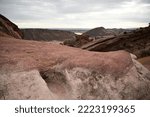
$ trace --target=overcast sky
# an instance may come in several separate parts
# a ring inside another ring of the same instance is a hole
[[[150,0],[0,0],[0,13],[8,18],[15,23],[21,28],[92,28],[102,26],[108,28],[129,28],[136,27],[147,26],[150,21]]]

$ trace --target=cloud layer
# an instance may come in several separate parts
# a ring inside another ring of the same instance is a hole
[[[20,27],[25,28],[29,27],[48,28],[91,28],[95,27],[102,26],[110,28],[114,27],[119,28],[123,27],[124,28],[136,27],[145,26],[150,22],[150,0],[0,0],[0,13],[4,15],[14,22]]]

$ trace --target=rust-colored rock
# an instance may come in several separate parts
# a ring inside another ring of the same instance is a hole
[[[23,35],[21,31],[18,27],[18,26],[13,23],[5,17],[4,16],[0,14],[0,36],[3,36],[10,37],[10,36],[20,39],[24,36]]]

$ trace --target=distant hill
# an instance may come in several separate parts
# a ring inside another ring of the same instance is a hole
[[[52,30],[61,30],[73,32],[76,34],[81,34],[86,32],[91,29],[87,28],[49,28]]]
[[[112,35],[116,36],[117,35],[125,33],[125,32],[129,32],[131,30],[127,29],[115,29],[117,28],[110,29],[106,29],[103,27],[98,27],[93,29],[92,29],[84,33],[83,34],[83,35],[87,35],[91,37],[105,36]]]
[[[83,45],[81,48],[94,51],[101,51],[105,52],[109,51],[124,50],[125,50],[136,55],[138,56],[136,57],[142,58],[140,57],[150,56],[150,25],[149,27],[141,28],[137,29],[127,33],[113,37],[99,40],[96,40],[87,44]]]
[[[68,31],[59,30],[43,29],[21,29],[22,32],[24,36],[24,39],[29,40],[45,41],[51,41],[55,40],[59,41],[63,41],[67,39],[74,39],[75,37],[75,33]]]

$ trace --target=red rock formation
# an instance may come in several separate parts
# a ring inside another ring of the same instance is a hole
[[[20,39],[24,36],[23,35],[21,31],[18,27],[18,26],[13,23],[5,17],[4,16],[0,14],[0,36],[10,36]]]

